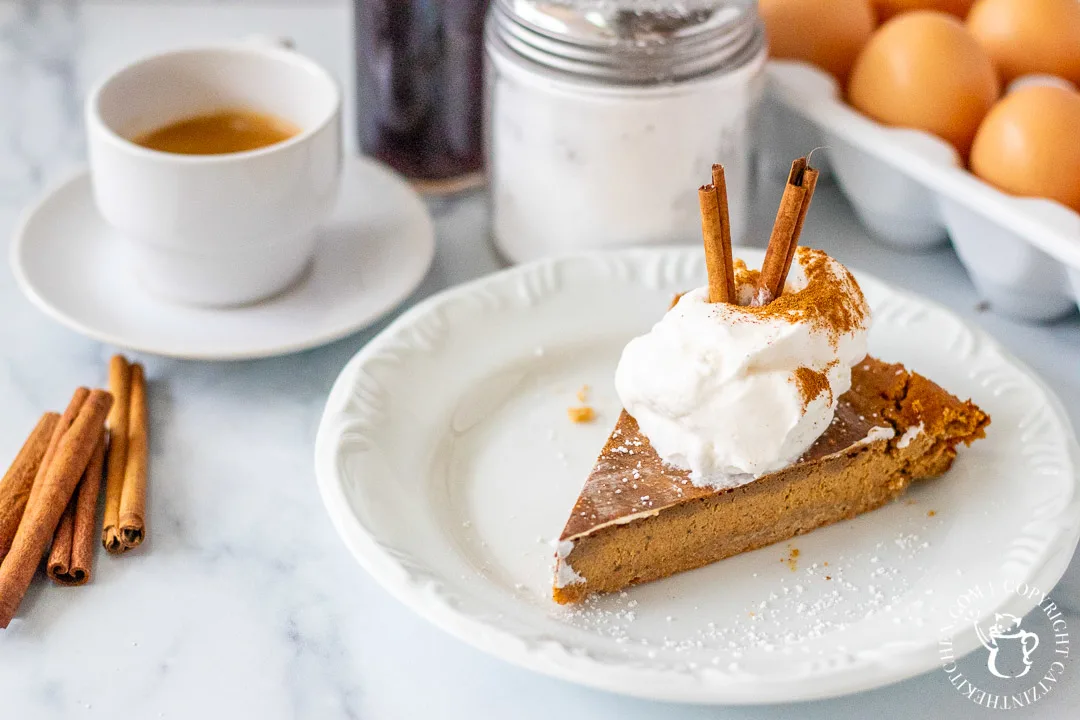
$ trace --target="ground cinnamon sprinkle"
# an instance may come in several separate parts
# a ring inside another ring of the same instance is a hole
[[[842,278],[833,274],[829,256],[823,251],[799,246],[794,259],[802,268],[807,280],[805,287],[796,291],[786,291],[766,305],[749,304],[740,306],[740,311],[762,319],[778,318],[791,322],[807,322],[827,332],[833,345],[837,345],[839,336],[850,333],[864,324],[866,317],[866,303],[860,288],[852,275],[844,267]],[[748,269],[742,260],[735,260],[736,283],[744,297],[747,289],[761,287],[760,271]]]
[[[824,373],[816,371],[808,367],[799,367],[794,372],[794,379],[802,399],[802,405],[804,413],[810,403],[824,392],[828,392],[830,406],[833,398],[830,384],[827,377]]]

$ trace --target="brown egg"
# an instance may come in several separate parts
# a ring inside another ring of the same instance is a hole
[[[1005,83],[1025,74],[1037,73],[1058,75],[1080,85],[1080,2],[1076,0],[979,0],[967,18],[968,27],[994,60]]]
[[[1080,126],[1080,93],[1055,86],[1028,86],[1009,93],[992,108],[978,130],[971,152],[971,169],[978,176],[1006,192],[1018,195],[1051,198],[1080,212],[1080,142],[1077,137]]]
[[[856,57],[872,33],[876,24],[875,15],[870,0],[759,0],[759,11],[764,21],[769,39],[770,55],[775,58],[804,60],[820,67],[835,76],[841,83],[845,82]]]
[[[861,52],[852,71],[848,87],[848,99],[854,107],[882,123],[925,130],[946,140],[965,158],[979,124],[1000,93],[997,73],[989,57],[962,23],[952,15],[931,11],[918,11],[898,16],[879,28]]]
[[[898,14],[914,10],[936,10],[949,13],[963,18],[976,0],[873,0],[875,6],[881,19],[886,20]]]

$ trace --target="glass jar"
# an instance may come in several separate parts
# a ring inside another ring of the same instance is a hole
[[[358,91],[358,125],[361,149],[404,174],[424,193],[450,193],[480,185],[483,181],[482,112],[483,64],[483,23],[489,0],[354,0]]]
[[[552,1],[532,0],[493,0],[485,31],[488,170],[492,207],[492,236],[497,250],[514,263],[566,252],[650,244],[700,242],[701,228],[697,187],[709,181],[712,163],[725,164],[733,238],[740,239],[747,221],[752,118],[763,88],[766,43],[754,0],[696,2],[662,3],[639,0]]]

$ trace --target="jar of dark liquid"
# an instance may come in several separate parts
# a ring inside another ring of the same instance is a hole
[[[358,128],[362,150],[395,168],[425,192],[452,193],[483,183],[482,111],[483,99],[483,23],[489,0],[354,0],[356,27],[358,85]]]

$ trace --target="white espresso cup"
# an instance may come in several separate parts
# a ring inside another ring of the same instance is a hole
[[[130,266],[148,292],[168,300],[189,305],[226,306],[251,303],[280,292],[300,277],[314,253],[317,228],[333,208],[338,194],[342,161],[340,121],[341,93],[334,79],[315,62],[287,48],[252,42],[179,50],[141,59],[112,74],[91,92],[86,107],[92,185],[99,212],[124,240]],[[181,120],[225,110],[251,110],[285,120],[300,128],[300,133],[279,143],[248,151],[213,155],[191,155],[162,152],[139,146],[131,139]]]

